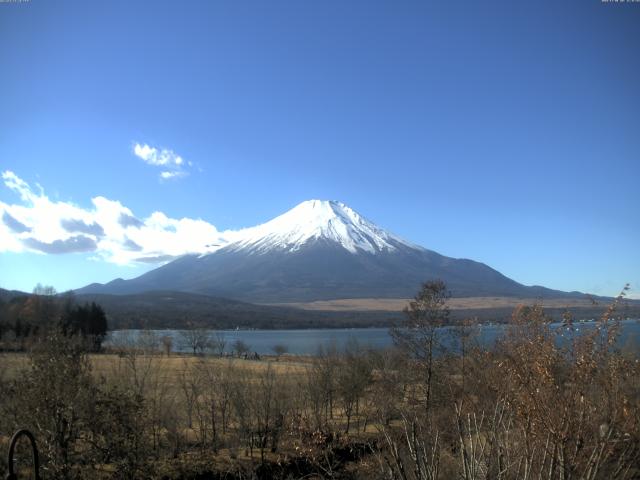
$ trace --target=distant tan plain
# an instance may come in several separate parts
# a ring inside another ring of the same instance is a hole
[[[515,297],[468,297],[464,298],[450,298],[448,304],[451,310],[505,308],[511,308],[521,305],[539,304],[544,307],[550,308],[591,307],[593,302],[587,298],[582,299],[570,298],[549,299],[543,300],[533,298]],[[294,307],[306,310],[331,311],[385,311],[398,312],[408,305],[410,299],[400,298],[361,298],[359,299],[342,299],[307,302],[279,303],[271,305]]]

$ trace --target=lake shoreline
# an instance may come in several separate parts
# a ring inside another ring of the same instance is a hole
[[[267,329],[204,329],[210,336],[223,335],[227,352],[231,351],[233,342],[242,341],[248,347],[248,351],[260,355],[271,355],[276,345],[283,345],[291,355],[315,355],[319,348],[331,348],[344,349],[349,342],[355,342],[362,348],[384,349],[392,346],[393,342],[387,327],[366,327],[364,328]],[[151,343],[155,342],[159,345],[162,338],[170,338],[172,352],[184,353],[189,351],[182,336],[183,329],[164,329],[150,330],[128,329],[111,331],[104,343],[105,348],[113,348],[120,344],[135,344],[141,335],[152,335],[147,341]],[[490,347],[509,325],[493,323],[494,324],[480,324],[476,327],[479,343],[483,346]],[[620,319],[622,330],[619,343],[623,344],[629,340],[637,344],[640,337],[640,319]],[[572,334],[580,334],[581,330],[588,330],[597,326],[598,322],[594,321],[575,322],[571,328]],[[553,329],[565,328],[561,322],[550,324]],[[446,339],[451,326],[442,327]],[[570,335],[568,329],[565,335]]]

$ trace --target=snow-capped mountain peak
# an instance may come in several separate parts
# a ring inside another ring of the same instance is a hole
[[[233,251],[246,250],[262,253],[273,250],[297,251],[304,245],[313,240],[332,241],[352,253],[364,252],[373,253],[384,251],[394,251],[401,245],[412,248],[416,247],[370,222],[345,204],[335,201],[309,200],[301,203],[292,209],[266,223],[236,232],[236,238],[226,248]]]
[[[264,224],[242,230],[222,232],[222,241],[216,238],[202,254],[184,256],[134,279],[117,281],[104,285],[91,285],[79,291],[86,293],[128,294],[159,290],[189,292],[263,303],[300,302],[355,298],[409,298],[425,280],[441,278],[456,296],[536,296],[561,293],[534,287],[525,287],[484,264],[466,259],[454,259],[409,243],[375,225],[344,204],[333,201],[309,200]]]

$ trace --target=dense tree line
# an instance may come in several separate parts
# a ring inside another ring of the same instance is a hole
[[[58,296],[54,288],[37,285],[32,295],[16,296],[5,301],[0,298],[0,349],[23,350],[37,338],[58,330],[65,336],[78,336],[89,342],[93,350],[99,350],[108,328],[106,315],[102,307],[94,302],[81,304],[77,302],[72,292]]]

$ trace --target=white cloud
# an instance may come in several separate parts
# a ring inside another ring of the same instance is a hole
[[[91,199],[92,207],[87,209],[68,202],[52,201],[42,189],[36,193],[29,184],[10,171],[5,171],[2,175],[4,185],[19,196],[21,202],[14,204],[0,202],[0,252],[37,252],[50,254],[78,252],[93,252],[93,257],[117,264],[147,263],[151,262],[160,263],[188,253],[207,253],[227,243],[233,232],[219,232],[214,225],[203,220],[187,218],[173,219],[158,211],[145,218],[140,219],[128,208],[118,201],[99,196]]]
[[[11,171],[6,171],[2,173],[2,177],[5,182],[5,185],[19,194],[22,200],[26,202],[30,201],[32,202],[36,197],[27,183],[18,177]]]
[[[168,149],[160,149],[147,144],[135,143],[133,147],[133,153],[147,164],[159,167],[163,167],[163,171],[159,175],[160,179],[167,180],[183,177],[189,175],[184,166],[190,167],[194,164],[190,161],[185,162],[182,157],[172,150]]]
[[[186,175],[186,172],[180,171],[163,171],[159,174],[161,178],[166,180],[174,178],[181,177]]]

